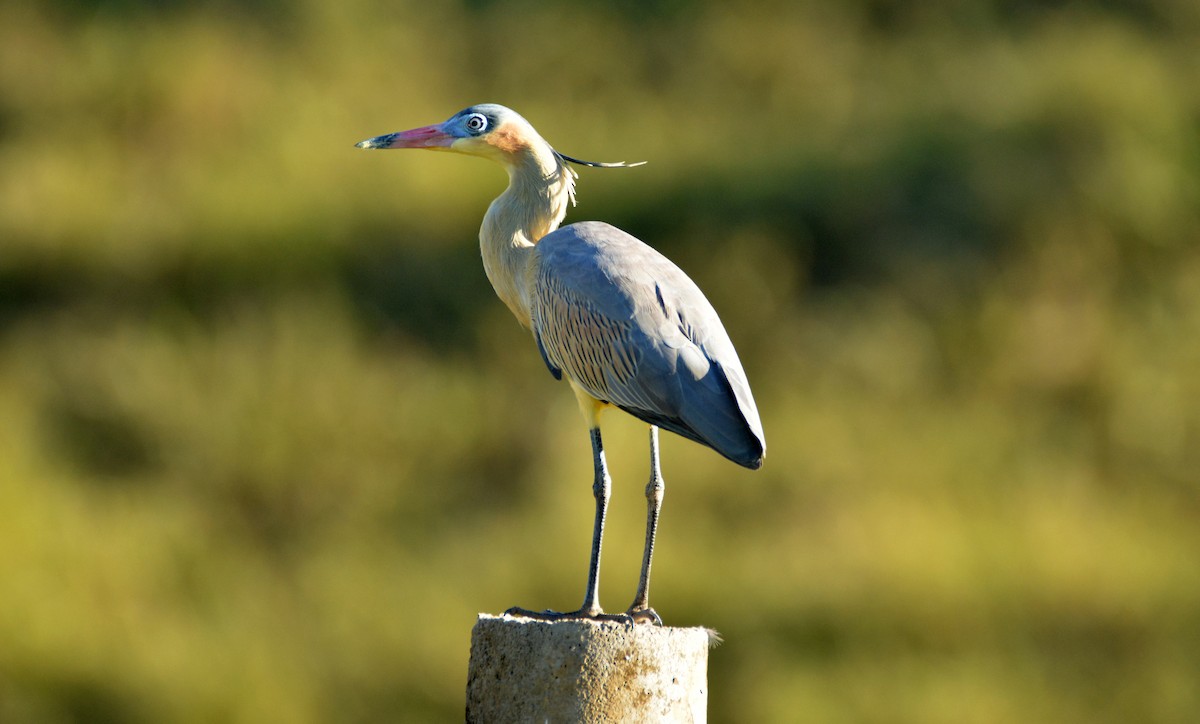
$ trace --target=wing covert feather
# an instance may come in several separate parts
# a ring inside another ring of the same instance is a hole
[[[595,398],[616,405],[639,418],[709,446],[739,464],[758,468],[765,451],[761,423],[738,357],[715,311],[693,281],[663,255],[621,230],[601,222],[583,222],[561,228],[542,238],[537,245],[536,285],[532,307],[533,329],[550,371],[562,371]]]

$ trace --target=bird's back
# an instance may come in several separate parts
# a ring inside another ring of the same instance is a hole
[[[617,406],[640,419],[709,446],[740,465],[759,468],[766,450],[761,422],[740,361],[717,314],[694,282],[667,258],[634,237],[610,225],[598,222],[582,222],[563,227],[541,238],[536,249],[536,283],[532,303],[533,330],[546,363],[557,376],[564,372],[593,397]]]

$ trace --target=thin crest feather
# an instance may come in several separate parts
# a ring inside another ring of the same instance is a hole
[[[645,165],[646,161],[632,162],[595,162],[577,159],[564,154],[555,150],[554,154],[564,161],[579,165],[597,168],[630,168]]]

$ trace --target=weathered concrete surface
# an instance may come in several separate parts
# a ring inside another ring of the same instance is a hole
[[[641,624],[633,626],[610,622],[572,621],[546,622],[481,614],[473,629],[467,687],[466,721],[471,723],[536,722],[705,722],[707,709],[707,657],[713,633],[706,628],[669,628]]]

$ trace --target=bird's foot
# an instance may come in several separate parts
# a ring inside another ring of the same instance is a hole
[[[637,608],[631,607],[625,614],[636,623],[646,623],[659,626],[663,626],[662,619],[653,608],[647,606],[642,608]]]
[[[580,620],[597,621],[610,621],[632,625],[638,620],[629,613],[609,614],[597,608],[596,610],[584,609],[573,612],[558,612],[550,610],[534,611],[518,607],[513,607],[505,611],[506,616],[522,617],[547,622]]]

